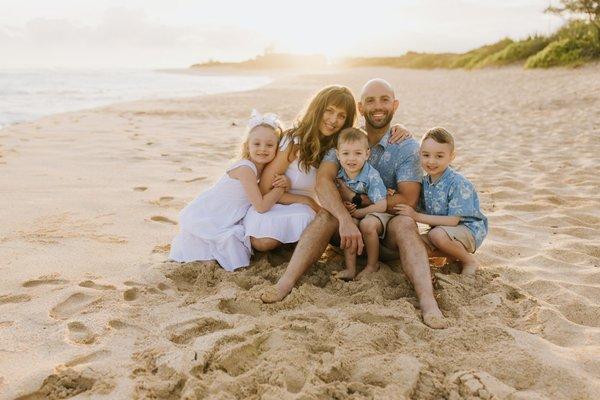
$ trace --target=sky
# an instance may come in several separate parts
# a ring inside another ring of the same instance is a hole
[[[81,68],[105,68],[120,67],[143,68],[181,68],[211,59],[223,61],[240,61],[252,58],[270,48],[277,52],[301,54],[323,54],[331,59],[348,56],[399,56],[409,50],[425,52],[461,52],[508,37],[519,39],[535,33],[549,34],[565,22],[563,18],[542,13],[549,4],[558,5],[558,0],[343,0],[254,0],[250,1],[212,0],[92,0],[0,0],[0,69],[54,67]]]

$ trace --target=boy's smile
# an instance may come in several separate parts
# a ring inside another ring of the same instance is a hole
[[[336,150],[340,164],[350,178],[355,178],[360,172],[369,156],[369,150],[365,141],[357,141],[353,142],[340,143],[337,150]]]
[[[421,143],[420,158],[422,167],[427,174],[430,175],[432,182],[439,178],[454,159],[454,152],[452,146],[447,143],[439,143],[431,138],[429,138]]]

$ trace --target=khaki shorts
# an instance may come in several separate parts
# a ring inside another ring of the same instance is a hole
[[[474,237],[470,230],[466,226],[462,225],[458,225],[456,226],[437,226],[446,232],[450,238],[456,240],[462,244],[469,253],[475,253],[476,247]],[[437,249],[431,242],[428,236],[428,231],[421,235],[422,240],[426,243],[427,246],[433,250]]]
[[[383,229],[382,233],[379,237],[380,239],[384,239],[387,231],[387,226],[388,222],[396,215],[394,215],[387,213],[374,212],[366,215],[365,217],[368,216],[373,216],[379,219],[383,225]]]

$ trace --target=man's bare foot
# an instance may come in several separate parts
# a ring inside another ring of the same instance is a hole
[[[428,326],[433,329],[444,329],[448,328],[449,324],[447,319],[440,312],[439,315],[435,313],[431,313],[423,314],[423,322]]]
[[[346,267],[346,269],[339,271],[335,271],[332,273],[332,277],[336,279],[339,279],[345,281],[350,281],[354,279],[356,275],[356,272],[348,269]]]
[[[359,280],[372,273],[374,273],[378,271],[380,267],[378,263],[374,266],[370,266],[368,265],[357,275],[356,280]]]
[[[278,302],[284,299],[291,291],[294,285],[293,284],[289,285],[280,281],[276,285],[268,288],[260,295],[260,299],[265,303],[273,303]]]
[[[444,329],[449,326],[448,322],[443,315],[439,308],[434,298],[431,302],[421,302],[420,306],[422,313],[424,323],[431,328],[436,329]]]

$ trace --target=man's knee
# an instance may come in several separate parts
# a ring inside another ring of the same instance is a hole
[[[395,236],[400,237],[405,236],[407,232],[418,233],[417,225],[413,219],[407,216],[398,215],[391,219],[388,224],[387,227],[388,232],[395,234]]]

